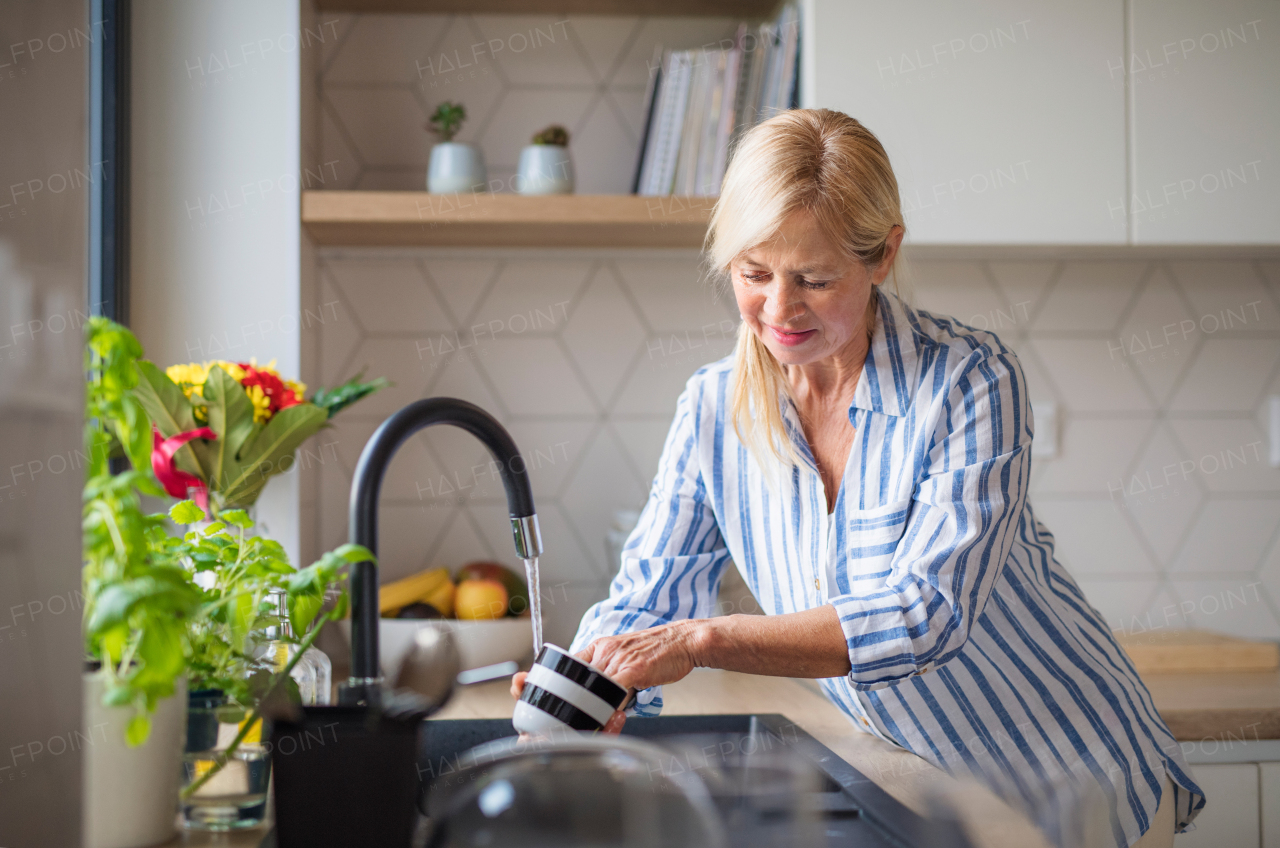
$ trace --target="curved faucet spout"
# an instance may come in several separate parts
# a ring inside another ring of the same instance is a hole
[[[438,423],[460,427],[478,438],[494,457],[490,467],[501,475],[506,492],[517,554],[523,559],[541,555],[542,544],[525,462],[507,430],[486,411],[467,401],[443,396],[416,401],[396,412],[377,429],[364,448],[357,465],[352,486],[349,511],[350,540],[377,553],[377,520],[380,490],[387,468],[399,447],[415,432]],[[377,568],[371,561],[353,564],[350,577],[352,609],[352,659],[350,689],[360,693],[380,680],[378,640],[379,605]]]

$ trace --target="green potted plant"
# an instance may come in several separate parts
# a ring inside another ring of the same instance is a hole
[[[142,354],[141,347],[130,331],[99,317],[87,323],[85,452],[87,459],[83,520],[84,637],[89,661],[85,679],[85,733],[95,744],[85,746],[85,844],[91,848],[127,848],[161,842],[173,835],[185,707],[186,625],[199,608],[200,594],[186,570],[167,557],[153,555],[153,539],[164,532],[164,517],[144,514],[140,495],[164,496],[150,471],[151,421],[131,393],[138,376],[133,364]],[[113,474],[112,457],[127,468]]]
[[[362,547],[344,546],[306,569],[295,571],[278,542],[247,534],[251,521],[243,510],[225,509],[217,519],[174,537],[170,525],[202,522],[206,514],[190,501],[180,502],[167,513],[144,514],[141,496],[165,497],[153,471],[153,424],[139,396],[141,346],[126,327],[95,317],[86,326],[86,398],[83,548],[84,637],[88,664],[85,683],[85,734],[94,744],[85,746],[85,842],[92,848],[131,848],[163,842],[174,835],[189,687],[205,692],[217,688],[223,718],[241,716],[244,733],[229,746],[231,755],[251,734],[264,693],[289,687],[296,661],[280,665],[253,652],[254,633],[280,618],[280,608],[266,596],[281,596],[295,632],[305,635],[295,657],[299,659],[324,623],[345,615],[345,593],[325,612],[325,597],[339,581],[346,562],[372,558]],[[205,763],[182,791],[191,795],[218,779],[229,759],[219,753]],[[320,398],[317,405],[336,404],[334,398]]]
[[[568,131],[561,125],[551,125],[532,136],[531,144],[524,148],[520,156],[517,183],[518,192],[525,195],[573,194],[575,182],[572,161],[567,148],[569,141]]]
[[[427,129],[440,139],[431,149],[427,179],[427,190],[432,193],[452,193],[485,191],[487,187],[487,176],[482,151],[474,145],[453,141],[467,115],[463,104],[446,101],[439,104],[426,125]]]

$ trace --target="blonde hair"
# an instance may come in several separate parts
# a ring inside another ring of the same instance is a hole
[[[827,238],[848,258],[873,268],[881,265],[889,250],[888,242],[894,227],[904,227],[897,182],[887,155],[877,138],[856,120],[840,112],[824,109],[798,109],[783,112],[748,131],[738,144],[723,181],[720,197],[713,211],[704,248],[709,263],[720,275],[727,275],[734,260],[773,237],[784,220],[795,211],[808,211]],[[787,465],[800,460],[787,434],[779,401],[791,393],[782,366],[744,321],[739,327],[734,356],[732,415],[736,434],[764,467],[766,454]],[[868,318],[875,320],[876,297],[873,289]],[[896,284],[897,258],[890,269]]]

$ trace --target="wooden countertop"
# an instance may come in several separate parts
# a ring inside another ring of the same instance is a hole
[[[1143,676],[1159,712],[1178,740],[1199,741],[1210,738],[1228,741],[1235,739],[1280,739],[1280,671],[1262,672],[1148,673]]]
[[[1214,632],[1166,628],[1156,628],[1134,633],[1115,633],[1151,692],[1158,710],[1177,739],[1184,741],[1280,739],[1280,646],[1271,641],[1249,640]]]

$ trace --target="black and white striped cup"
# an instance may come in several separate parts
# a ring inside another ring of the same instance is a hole
[[[602,729],[614,712],[622,706],[627,696],[626,690],[589,665],[575,658],[567,651],[554,645],[544,644],[527,677],[513,716],[513,726],[520,733],[543,734],[568,730],[593,732]]]

